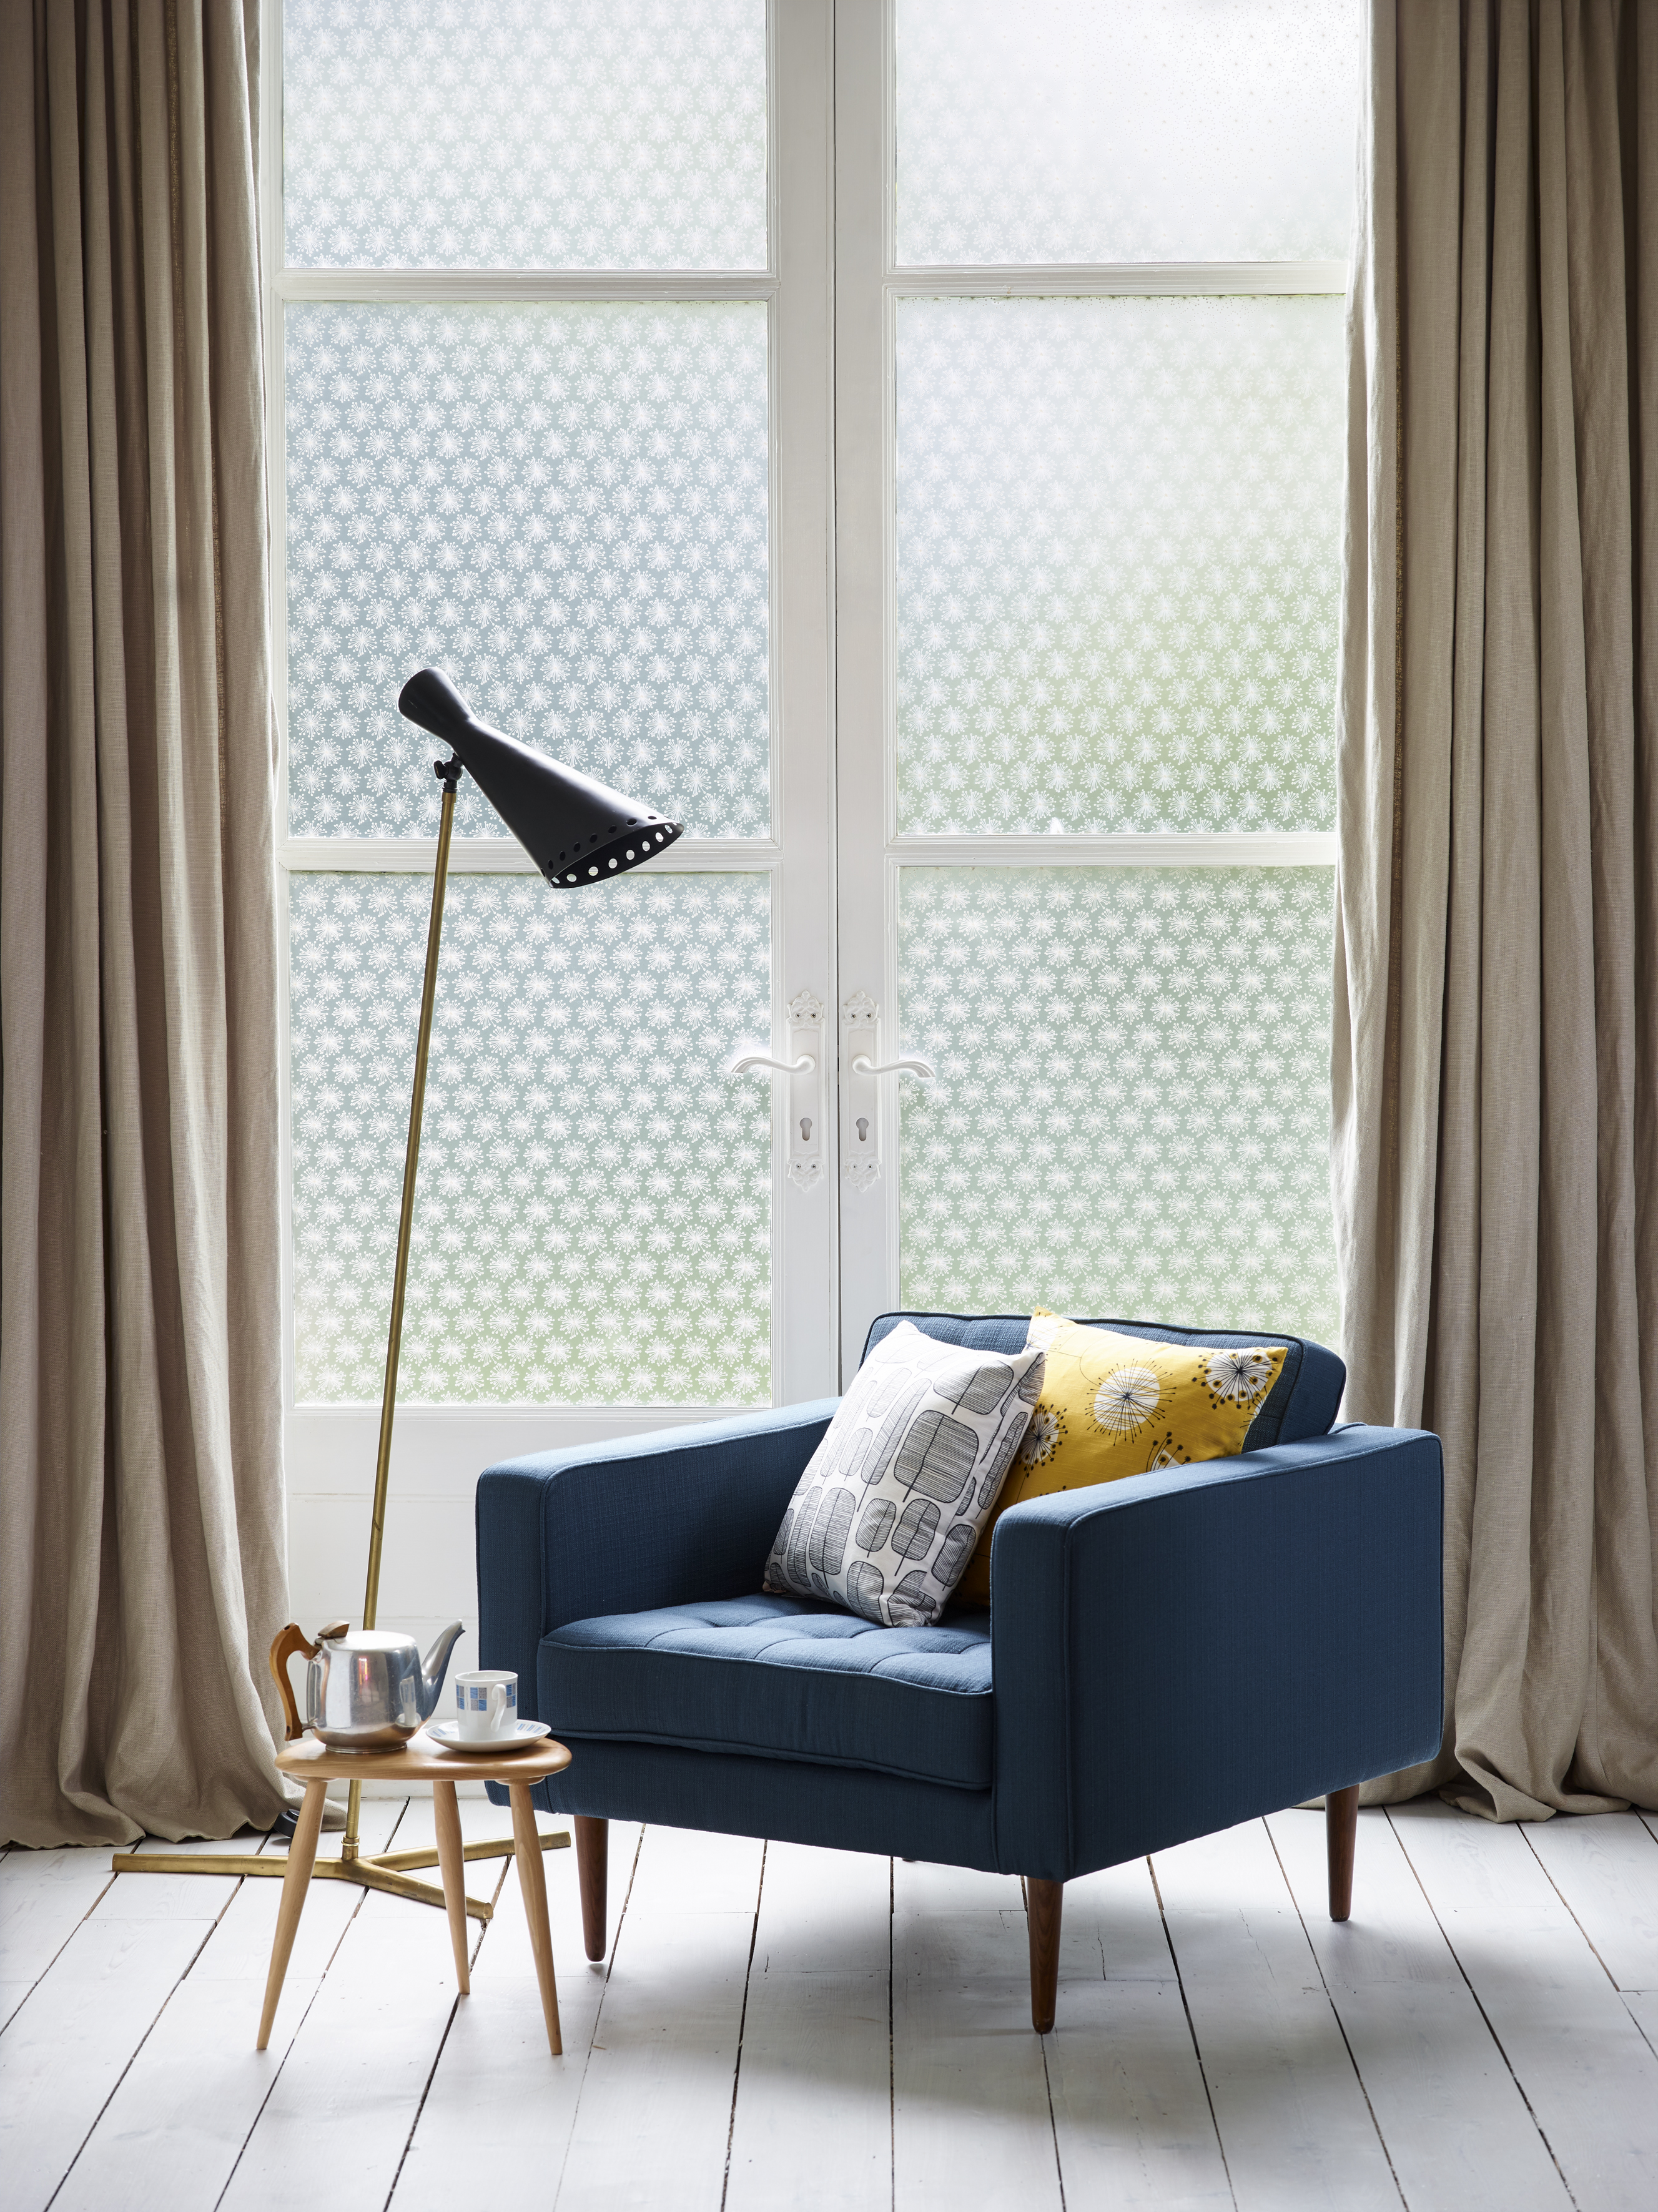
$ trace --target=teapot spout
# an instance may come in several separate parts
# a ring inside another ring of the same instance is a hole
[[[449,1659],[456,1642],[463,1632],[463,1624],[456,1620],[440,1632],[422,1662],[418,1716],[423,1723],[430,1718],[436,1707]]]

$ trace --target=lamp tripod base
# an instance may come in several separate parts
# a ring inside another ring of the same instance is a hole
[[[314,1861],[311,1878],[345,1881],[363,1887],[440,1908],[446,1903],[441,1887],[411,1878],[411,1869],[437,1867],[439,1856],[435,1847]],[[282,1878],[287,1871],[286,1855],[155,1853],[117,1853],[112,1858],[113,1873],[181,1874]],[[515,1856],[515,1839],[509,1838],[466,1844],[461,1851],[465,1862]],[[467,1896],[465,1907],[469,1917],[486,1923],[493,1917],[493,1904]],[[542,1851],[567,1848],[571,1841],[567,1830],[539,1837]]]

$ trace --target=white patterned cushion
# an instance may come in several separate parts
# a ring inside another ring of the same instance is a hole
[[[905,1322],[897,1325],[861,1366],[801,1479],[767,1559],[764,1585],[767,1592],[820,1597],[886,1626],[913,1626],[938,1620],[990,1515],[1041,1389],[1045,1357],[1039,1346],[1008,1354],[945,1345]]]

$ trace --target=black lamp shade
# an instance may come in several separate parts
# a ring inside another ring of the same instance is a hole
[[[411,678],[399,696],[399,713],[452,748],[508,828],[521,842],[550,884],[576,889],[625,872],[674,843],[685,826],[479,721],[448,678],[439,669],[426,668]]]

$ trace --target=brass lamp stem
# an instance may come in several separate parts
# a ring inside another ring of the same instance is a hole
[[[429,1050],[432,1025],[448,858],[460,763],[436,763],[443,787],[429,926],[411,1108],[409,1119],[381,1419],[363,1626],[375,1626],[399,1355]],[[347,1818],[341,1854],[347,1861],[357,1857],[361,1784],[355,1780],[349,1784]]]

